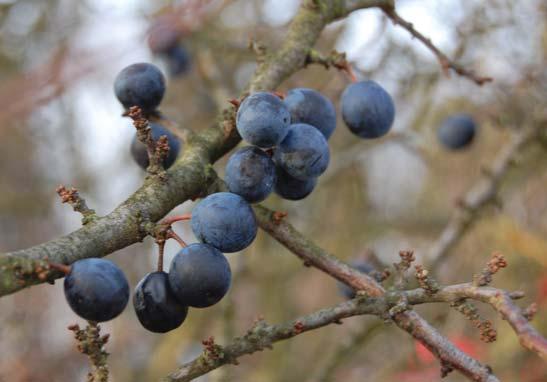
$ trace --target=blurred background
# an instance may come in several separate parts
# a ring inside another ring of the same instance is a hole
[[[0,252],[24,248],[78,229],[81,217],[59,201],[54,189],[60,184],[74,185],[100,215],[108,213],[140,186],[145,174],[131,159],[128,148],[135,131],[113,94],[113,79],[122,68],[136,62],[153,62],[165,72],[169,86],[160,110],[177,126],[199,131],[214,122],[216,114],[245,87],[256,66],[254,53],[248,48],[251,37],[274,49],[282,43],[288,23],[300,4],[297,0],[239,1],[133,1],[0,0]],[[456,75],[444,76],[433,54],[376,10],[363,10],[327,27],[316,47],[326,53],[333,49],[347,53],[358,77],[375,79],[393,95],[398,111],[392,132],[381,140],[363,141],[351,134],[340,119],[331,141],[331,164],[308,199],[291,203],[272,195],[264,204],[274,209],[288,211],[288,220],[325,248],[348,262],[367,255],[378,266],[396,261],[400,249],[414,249],[419,262],[428,264],[427,252],[454,213],[457,200],[482,177],[481,167],[490,163],[518,130],[536,123],[535,116],[547,106],[547,6],[543,0],[397,0],[398,12],[457,62],[495,80],[482,87]],[[220,304],[205,310],[192,309],[183,326],[167,335],[150,334],[139,325],[131,305],[115,320],[100,326],[111,335],[108,347],[112,381],[155,381],[201,352],[201,340],[213,335],[218,343],[245,332],[259,315],[276,324],[342,301],[334,280],[306,266],[262,232],[254,244],[243,252],[228,255],[235,276],[230,292]],[[240,366],[228,366],[199,379],[205,381],[416,381],[440,380],[438,363],[404,333],[374,318],[356,317],[275,345],[274,349],[242,358]],[[511,266],[496,276],[494,286],[526,291],[526,304],[536,300],[540,307],[534,325],[547,336],[547,147],[533,143],[517,155],[518,164],[503,179],[499,203],[482,210],[474,225],[451,250],[435,276],[443,284],[469,281],[495,250],[503,253]],[[75,350],[75,341],[66,326],[81,321],[65,303],[61,281],[54,286],[40,285],[0,299],[0,381],[82,381],[88,371],[87,358]],[[457,312],[441,304],[416,308],[462,349],[492,367],[502,381],[546,381],[547,365],[522,347],[508,325],[483,306],[484,317],[492,319],[500,334],[493,344],[480,343],[478,332]],[[446,151],[437,141],[436,131],[444,118],[456,112],[470,113],[480,125],[478,135],[470,148],[459,152]],[[296,86],[318,89],[339,107],[339,96],[350,80],[339,72],[312,65],[284,82],[281,92]],[[156,246],[150,238],[108,257],[122,266],[132,286],[155,267]],[[174,229],[189,242],[195,241],[187,224],[178,222]],[[177,41],[177,56],[168,56],[162,51],[164,41]],[[177,251],[177,244],[167,244],[167,262]],[[187,202],[175,212],[190,212],[193,203]],[[462,381],[461,375],[453,372],[446,381]],[[214,165],[221,175],[227,158]]]

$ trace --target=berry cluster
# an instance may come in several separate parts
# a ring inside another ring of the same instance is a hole
[[[242,138],[253,146],[245,147],[237,151],[230,157],[226,167],[225,178],[228,189],[251,203],[263,201],[273,191],[283,198],[290,200],[301,200],[312,192],[319,176],[325,172],[329,163],[330,155],[328,141],[336,127],[336,116],[335,107],[329,99],[315,90],[303,88],[297,88],[289,91],[284,99],[267,92],[256,92],[244,99],[237,111],[236,126]],[[390,95],[379,85],[372,81],[364,81],[348,85],[341,98],[342,117],[351,131],[362,138],[377,138],[387,133],[391,127],[394,119],[395,109]]]
[[[336,127],[336,113],[332,101],[313,89],[299,88],[290,90],[284,98],[268,92],[256,92],[245,98],[238,107],[235,126],[243,139],[252,145],[239,149],[229,158],[225,173],[226,184],[230,192],[220,192],[207,196],[196,205],[191,215],[172,218],[165,223],[164,238],[158,241],[160,252],[157,271],[147,274],[136,286],[133,301],[135,312],[143,327],[153,332],[163,333],[177,328],[184,322],[190,307],[201,308],[212,306],[221,300],[228,291],[231,283],[231,268],[223,253],[239,252],[249,246],[257,236],[257,221],[250,203],[260,202],[274,191],[284,199],[299,200],[310,194],[329,164],[330,154],[328,142]],[[92,258],[77,261],[70,267],[57,266],[66,273],[64,284],[66,298],[72,309],[81,317],[94,322],[108,321],[119,315],[127,305],[129,297],[129,285],[121,269],[108,260]],[[391,96],[379,85],[372,80],[352,83],[344,91],[341,98],[342,117],[351,132],[362,138],[369,139],[381,137],[389,131],[394,121],[395,109]],[[116,78],[114,85],[115,94],[126,110],[137,105],[147,117],[160,115],[157,110],[165,91],[165,81],[162,73],[153,64],[139,63],[124,68]],[[470,116],[458,115],[448,119],[439,130],[439,138],[448,148],[457,149],[470,143],[477,128]],[[150,122],[150,137],[157,142],[162,136],[170,148],[163,161],[164,168],[170,167],[176,160],[181,144],[177,136],[158,123]],[[171,224],[177,220],[190,220],[193,232],[199,242],[187,246],[172,230]],[[173,259],[168,273],[163,271],[163,245],[166,238],[176,238],[183,247]],[[143,168],[148,168],[150,149],[135,136],[131,145],[131,152],[136,162]],[[369,264],[353,264],[358,269],[369,274],[374,271]],[[348,298],[354,297],[356,292],[342,285],[341,292]]]

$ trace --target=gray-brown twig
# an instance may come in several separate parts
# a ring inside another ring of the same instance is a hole
[[[74,335],[78,343],[77,347],[80,352],[88,356],[91,365],[91,369],[87,376],[87,382],[108,382],[109,372],[107,363],[108,355],[103,346],[108,342],[109,334],[101,336],[100,333],[100,326],[93,322],[89,322],[85,329],[81,329],[77,324],[69,326],[68,329],[74,332]]]
[[[435,55],[446,75],[449,73],[449,69],[451,69],[456,73],[461,76],[468,78],[480,86],[493,80],[491,77],[479,76],[474,72],[457,63],[456,63],[449,59],[447,55],[434,45],[430,38],[425,36],[415,29],[413,24],[405,20],[398,14],[393,6],[383,7],[384,12],[395,24],[399,25],[410,33],[414,37],[420,41]]]
[[[149,122],[142,110],[142,109],[137,106],[131,106],[127,114],[132,120],[137,132],[137,139],[146,146],[148,155],[149,163],[147,170],[148,173],[152,175],[160,175],[163,179],[165,175],[165,170],[163,167],[163,161],[169,153],[169,146],[167,136],[161,136],[157,141],[153,139],[152,133],[149,126]]]
[[[89,208],[86,203],[85,199],[80,196],[78,191],[76,188],[72,187],[69,189],[63,185],[59,185],[56,190],[61,199],[61,202],[70,204],[75,212],[79,212],[82,216],[82,224],[84,225],[94,220],[97,216],[94,210]]]
[[[460,201],[455,212],[437,239],[429,249],[427,253],[426,257],[431,263],[428,267],[434,272],[443,264],[450,253],[450,249],[454,247],[473,224],[482,209],[497,199],[499,187],[514,162],[516,157],[529,143],[533,142],[540,129],[540,124],[531,128],[524,128],[515,134],[508,145],[504,147],[492,163],[488,170],[483,171],[483,175],[473,186]]]

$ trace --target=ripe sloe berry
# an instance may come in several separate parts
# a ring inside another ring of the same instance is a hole
[[[96,258],[89,258],[74,262],[64,280],[64,290],[67,301],[74,312],[81,317],[89,321],[102,322],[110,320],[117,316],[123,311],[127,304],[129,297],[129,286],[126,277],[120,268],[115,264],[108,260]]]
[[[160,103],[165,93],[165,80],[163,75],[157,67],[148,63],[137,63],[124,68],[117,76],[114,82],[114,90],[118,99],[127,110],[132,106],[139,106],[146,114],[154,111]]]
[[[317,178],[313,178],[305,180],[300,180],[293,177],[288,174],[281,168],[277,165],[276,170],[277,177],[274,189],[276,194],[285,199],[290,200],[299,200],[303,199],[311,193],[317,183]]]
[[[164,55],[167,61],[169,72],[171,76],[177,76],[187,72],[190,68],[191,64],[191,58],[186,48],[181,45],[177,45],[167,51]]]
[[[134,309],[139,320],[143,327],[152,332],[159,333],[164,333],[177,328],[183,323],[187,315],[188,308],[179,303],[175,297],[170,287],[167,273],[163,272],[154,272],[146,275],[138,284],[135,289],[133,300]]]
[[[276,149],[274,158],[277,165],[282,167],[288,174],[297,179],[304,180],[318,177],[327,169],[330,157],[328,144],[324,136],[313,126],[306,124],[293,124],[290,128],[289,132],[285,138]]]
[[[180,149],[181,143],[177,136],[161,125],[156,123],[150,123],[152,138],[156,141],[163,135],[167,136],[169,151],[163,162],[163,167],[166,169],[170,167],[177,159]],[[142,168],[146,170],[149,165],[149,159],[146,145],[139,141],[136,133],[130,147],[131,154],[136,163]]]
[[[228,192],[219,192],[208,196],[199,202],[194,208],[192,212],[191,224],[194,235],[202,242],[213,246],[223,252],[236,252],[242,250],[251,244],[257,233],[257,224],[254,212],[251,207],[241,196]]]
[[[389,131],[393,123],[395,115],[395,107],[392,98],[380,85],[373,81],[369,80],[350,84],[344,91],[341,97],[341,106],[342,116],[347,126],[353,133],[362,138],[369,139],[381,137]]]
[[[447,148],[453,150],[462,149],[471,144],[477,131],[477,125],[471,116],[467,114],[456,114],[447,118],[446,118],[438,130],[438,140]]]
[[[286,135],[289,129],[290,123],[290,114],[288,109],[284,102],[278,97],[270,93],[264,92],[257,92],[244,99],[238,110],[236,118],[236,126],[238,131],[242,138],[251,144],[263,148],[268,148],[278,145]]]
[[[249,146],[241,149],[231,155],[226,166],[225,177],[225,181],[230,192],[237,194],[250,203],[255,203],[264,200],[272,191],[275,181],[276,176],[275,171],[275,164],[269,155],[262,150],[254,146]]]
[[[207,307],[215,304],[222,299],[229,289],[231,281],[231,272],[229,264],[226,258],[219,250],[208,244],[196,243],[181,249],[179,253],[173,258],[169,273],[169,282],[174,295],[182,304],[194,307],[201,308]]]
[[[329,99],[317,91],[312,89],[302,88],[296,88],[289,90],[284,100],[285,103],[288,107],[291,114],[291,123],[305,123],[313,126],[319,130],[328,140],[336,128],[336,114],[334,105]]]

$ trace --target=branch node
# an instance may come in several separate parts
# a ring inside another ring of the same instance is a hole
[[[425,290],[426,294],[430,296],[434,295],[436,293],[440,290],[440,286],[437,281],[433,278],[429,276],[429,272],[420,265],[415,265],[416,272],[415,276],[421,288]]]
[[[296,335],[300,334],[304,331],[305,327],[303,323],[300,321],[296,321],[293,325],[293,331],[294,335]]]
[[[313,64],[317,64],[322,66],[328,70],[331,66],[347,74],[354,83],[357,80],[350,63],[347,61],[346,54],[342,52],[337,52],[336,50],[332,50],[328,55],[324,55],[318,51],[314,49],[309,49],[306,59],[305,65]]]
[[[278,225],[282,222],[284,218],[288,216],[288,212],[276,211],[272,213],[272,220],[274,224]]]
[[[66,203],[70,204],[75,212],[79,212],[82,216],[82,224],[85,225],[91,222],[97,218],[95,211],[87,206],[85,199],[80,196],[78,191],[76,188],[72,187],[69,189],[63,185],[59,185],[56,189],[57,194],[59,195],[63,204]]]
[[[496,253],[495,251],[492,255],[486,266],[479,275],[474,276],[473,284],[476,286],[485,286],[491,283],[492,279],[492,276],[496,273],[501,269],[507,267],[508,264],[504,257],[501,253]]]
[[[216,361],[223,358],[224,354],[223,353],[223,348],[219,345],[215,343],[214,338],[215,337],[211,336],[210,337],[202,341],[202,343],[204,347],[204,354],[203,354],[206,359],[207,360]]]
[[[534,317],[538,310],[538,304],[536,303],[532,303],[522,311],[522,315],[529,321],[532,321]]]

